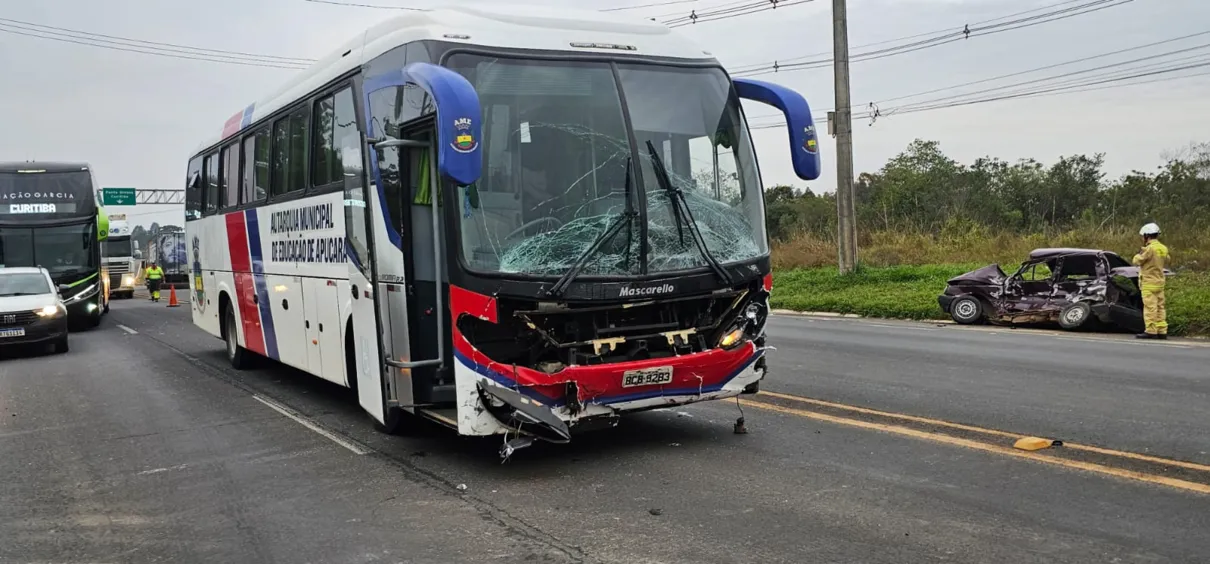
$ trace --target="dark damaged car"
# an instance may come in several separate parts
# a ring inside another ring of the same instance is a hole
[[[1014,274],[1008,276],[996,263],[950,279],[944,292],[938,299],[941,308],[960,324],[988,322],[999,324],[1024,324],[1057,323],[1064,329],[1075,330],[1096,322],[1134,332],[1141,332],[1144,328],[1138,269],[1116,253],[1102,250],[1062,248],[1048,248],[1032,250],[1028,258]]]

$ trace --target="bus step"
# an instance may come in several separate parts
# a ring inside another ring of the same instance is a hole
[[[431,390],[431,394],[429,403],[438,404],[452,404],[456,402],[456,389],[454,384],[442,384],[440,385],[434,385]]]

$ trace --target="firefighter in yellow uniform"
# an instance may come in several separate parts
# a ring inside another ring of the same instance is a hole
[[[1156,223],[1149,223],[1141,228],[1140,233],[1145,244],[1138,254],[1134,256],[1132,261],[1140,270],[1139,279],[1144,309],[1145,332],[1136,336],[1141,339],[1167,339],[1167,331],[1165,295],[1165,266],[1169,258],[1169,249],[1159,241],[1160,229]]]
[[[147,281],[151,296],[151,301],[158,301],[160,297],[160,286],[164,276],[163,270],[155,262],[151,262],[146,271],[145,277]]]

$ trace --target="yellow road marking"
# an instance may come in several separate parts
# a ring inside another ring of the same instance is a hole
[[[905,427],[846,418],[756,401],[741,399],[740,403],[745,406],[839,424],[884,432],[947,444],[1049,464],[1087,471],[1205,494],[1210,494],[1210,485],[1203,484],[1167,477],[1151,475],[1135,471],[1114,468],[1094,463],[1058,458],[1031,452],[1015,450],[1009,447],[923,431]]]
[[[883,411],[814,399],[805,397],[773,392],[762,391],[758,394],[782,399],[872,415],[956,429],[1009,438],[1015,440],[1030,436],[1028,435],[1013,433],[917,416]],[[1184,468],[1197,471],[1210,472],[1210,465],[1201,464],[1099,447],[1063,441],[1064,448]]]

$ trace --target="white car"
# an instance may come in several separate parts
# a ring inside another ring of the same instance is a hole
[[[0,267],[0,346],[39,344],[49,344],[57,354],[68,352],[68,336],[69,332],[67,310],[47,269],[36,267]]]

